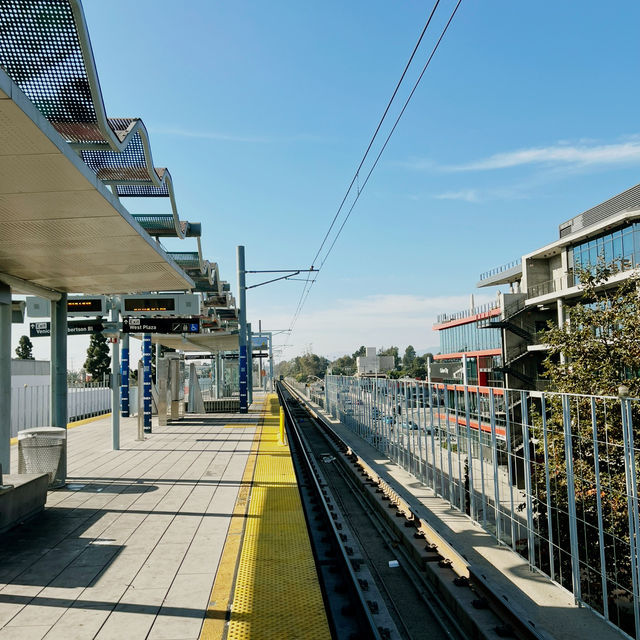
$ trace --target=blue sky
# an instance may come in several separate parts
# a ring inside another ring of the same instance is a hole
[[[511,0],[465,0],[314,286],[283,355],[288,358],[309,349],[328,356],[355,350],[359,345],[434,348],[438,337],[430,329],[437,313],[465,308],[472,292],[479,302],[493,297],[494,292],[474,290],[479,274],[556,239],[558,223],[639,182],[640,140],[638,93],[640,4],[626,0],[607,5],[595,1],[522,3]],[[307,268],[316,252],[431,9],[431,2],[356,0],[350,2],[218,1],[85,0],[84,7],[109,116],[141,116],[150,132],[155,163],[172,171],[182,218],[202,222],[205,257],[219,263],[221,274],[236,289],[235,245],[245,244],[248,269]],[[289,326],[303,283],[289,281],[248,292],[248,319],[276,329]],[[443,0],[392,112],[394,119],[455,3]],[[131,211],[164,210],[165,203],[124,201]]]

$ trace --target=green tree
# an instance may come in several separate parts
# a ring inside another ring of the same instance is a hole
[[[603,517],[604,569],[609,580],[631,590],[631,568],[629,548],[629,527],[621,412],[617,396],[621,385],[628,387],[631,396],[640,396],[640,306],[638,277],[630,276],[612,286],[609,279],[618,271],[614,265],[600,264],[577,273],[582,291],[581,300],[568,311],[568,323],[563,326],[550,326],[541,339],[550,346],[544,366],[553,391],[575,394],[564,407],[561,396],[551,394],[546,397],[545,413],[548,460],[546,465],[543,443],[542,406],[539,400],[531,399],[530,440],[535,517],[542,536],[548,535],[550,521],[555,544],[565,552],[555,557],[556,569],[567,584],[571,584],[569,498],[570,485],[567,470],[563,412],[568,411],[571,434],[573,469],[572,481],[578,519],[579,554],[582,564],[581,579],[587,587],[582,594],[592,606],[602,612],[603,596],[599,579],[594,573],[592,560],[600,552],[598,502],[600,497]],[[624,629],[633,623],[625,618],[625,605],[619,595],[610,602],[610,611],[618,606],[619,622]],[[630,406],[635,442],[640,440],[640,407],[634,401]],[[542,567],[548,570],[550,563],[547,546],[542,544],[539,551]],[[600,445],[597,457],[593,443],[593,423]],[[596,492],[596,464],[600,471],[601,493]],[[546,467],[551,479],[549,495],[546,489]],[[589,394],[610,397],[591,400]]]
[[[18,348],[16,346],[15,352],[17,355],[18,359],[25,360],[30,360],[34,359],[33,354],[33,345],[29,337],[23,334],[19,340]]]
[[[600,262],[593,269],[577,271],[582,290],[582,301],[569,309],[569,323],[564,326],[551,326],[544,334],[542,340],[551,346],[544,365],[553,389],[564,392],[606,395],[616,395],[623,379],[633,397],[640,397],[640,331],[639,278],[632,275],[611,288],[603,285],[619,270],[614,266]],[[561,353],[565,359],[561,363]]]
[[[358,357],[364,357],[366,354],[366,348],[363,344],[354,352],[352,357],[355,359]]]
[[[351,376],[356,373],[356,362],[353,356],[346,355],[337,359],[331,363],[331,367],[333,374],[338,375]]]
[[[388,348],[380,348],[377,354],[381,356],[386,355],[392,355],[394,358],[394,367],[399,368],[401,360],[399,354],[399,350],[397,346],[393,346]]]
[[[329,359],[310,353],[297,357],[289,361],[284,361],[277,364],[275,370],[276,375],[295,378],[298,382],[306,382],[318,378],[324,378],[329,364]]]
[[[91,335],[84,367],[91,376],[94,381],[101,381],[104,375],[109,374],[111,358],[109,354],[109,348],[106,337],[101,333],[95,333]]]
[[[402,365],[404,370],[410,370],[416,359],[416,353],[415,349],[412,345],[408,345],[405,350],[404,355],[402,359]]]

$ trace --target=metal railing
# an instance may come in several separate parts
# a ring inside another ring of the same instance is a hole
[[[522,264],[522,259],[520,258],[510,262],[494,268],[481,274],[480,275],[479,280],[481,281],[504,272],[510,269],[512,269]]]
[[[50,385],[26,385],[22,387],[12,387],[11,394],[11,436],[15,437],[20,430],[50,425]],[[69,422],[107,413],[111,411],[111,388],[98,384],[88,384],[80,387],[69,387],[67,396],[68,418]]]
[[[508,546],[528,560],[529,564],[574,594],[575,600],[593,609],[632,638],[640,638],[640,503],[638,486],[640,465],[640,399],[575,395],[409,381],[372,380],[327,375],[326,382],[327,410],[336,418]]]
[[[481,305],[472,307],[472,308],[457,312],[441,314],[437,315],[437,323],[442,323],[465,318],[494,310],[499,308],[499,302],[495,301]]]
[[[575,285],[573,274],[569,274],[558,278],[548,280],[528,287],[527,292],[527,297],[532,298],[557,292],[571,287]]]

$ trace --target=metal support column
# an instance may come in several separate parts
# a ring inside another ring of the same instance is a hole
[[[5,418],[0,421],[0,464],[4,473],[10,473],[11,406],[11,324],[12,320],[11,293],[10,287],[0,282],[0,415]]]
[[[129,417],[130,413],[129,377],[129,334],[122,334],[121,337],[121,413],[122,417]]]
[[[240,413],[248,413],[248,394],[247,385],[248,381],[247,362],[247,336],[246,313],[246,286],[245,257],[244,246],[237,246],[237,269],[238,283],[239,327],[239,358],[238,362],[239,370],[239,389]]]
[[[216,399],[222,398],[223,393],[223,388],[222,379],[223,375],[222,366],[222,355],[219,351],[216,355],[215,381],[216,383]]]
[[[581,588],[579,558],[579,542],[577,528],[577,517],[575,495],[573,456],[570,397],[563,394],[562,399],[563,423],[565,448],[566,471],[568,506],[571,560],[571,564],[573,584],[573,594],[576,602],[581,601]],[[623,436],[626,435],[623,424]],[[625,460],[627,459],[626,455],[627,451],[625,449]],[[634,554],[634,550],[632,548],[632,558]],[[625,447],[627,441],[625,437]]]
[[[55,427],[66,428],[68,420],[67,407],[67,293],[61,295],[60,300],[51,302],[51,362],[50,367],[51,384],[50,425]],[[67,462],[66,438],[61,457],[61,477],[66,482]]]
[[[120,403],[120,372],[119,351],[120,347],[119,342],[120,338],[120,334],[116,333],[115,337],[111,338],[112,342],[111,355],[112,355],[111,368],[112,411],[112,450],[119,450],[120,446],[120,415],[119,411]],[[118,298],[112,298],[111,322],[119,323],[120,303]]]
[[[151,381],[151,365],[152,349],[151,334],[144,333],[143,336],[143,349],[142,353],[143,369],[143,406],[144,428],[145,433],[152,433],[152,404]]]

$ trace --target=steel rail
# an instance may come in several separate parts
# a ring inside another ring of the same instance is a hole
[[[295,389],[286,384],[290,392],[311,417],[320,430],[331,443],[349,459],[358,470],[359,474],[376,487],[375,494],[382,495],[387,504],[394,505],[398,515],[404,515],[406,519],[405,527],[415,527],[414,537],[422,537],[427,541],[426,549],[441,556],[440,566],[448,566],[457,576],[453,583],[469,586],[476,595],[472,605],[481,609],[474,613],[474,617],[489,613],[494,621],[488,625],[484,620],[485,629],[470,629],[466,623],[464,631],[476,637],[493,637],[505,634],[511,637],[530,640],[550,640],[550,636],[542,630],[537,629],[529,622],[525,612],[521,611],[510,602],[505,602],[491,590],[484,575],[469,563],[445,540],[412,510],[411,506],[396,493],[393,488],[342,440],[339,435],[308,403],[307,399]],[[424,576],[410,546],[404,556],[415,572],[424,583]],[[457,621],[462,610],[456,607]],[[351,476],[357,476],[353,469],[349,469]],[[366,503],[371,507],[376,505],[370,500]],[[368,492],[360,492],[364,497],[368,497]],[[395,536],[400,535],[396,529]],[[445,606],[452,604],[448,601]]]

